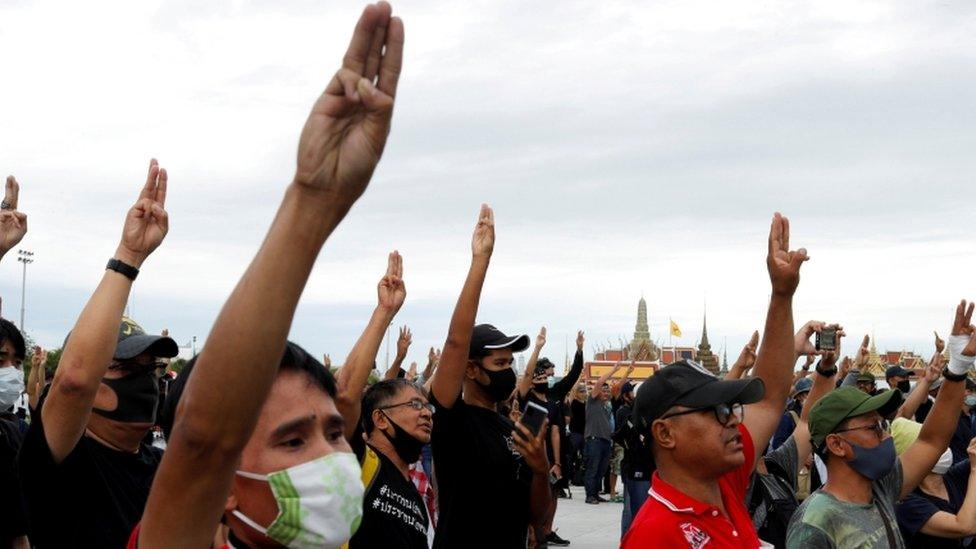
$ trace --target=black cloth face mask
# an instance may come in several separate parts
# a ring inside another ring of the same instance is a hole
[[[486,374],[489,379],[489,384],[484,384],[477,380],[475,380],[480,386],[484,388],[493,402],[500,402],[510,397],[515,389],[517,381],[517,377],[514,370],[510,367],[500,371],[491,371],[478,364],[478,367]]]
[[[386,413],[381,411],[393,428],[395,435],[392,437],[383,430],[379,430],[391,443],[396,453],[405,464],[409,465],[417,462],[420,457],[422,450],[425,443],[417,439],[401,427],[389,417]]]
[[[155,423],[159,392],[158,380],[152,370],[147,372],[133,374],[117,379],[102,379],[101,383],[105,384],[116,394],[117,404],[116,409],[110,411],[93,408],[95,413],[112,420],[127,423]]]
[[[539,383],[535,383],[533,387],[536,392],[543,393],[547,393],[549,386],[547,382],[543,382]]]

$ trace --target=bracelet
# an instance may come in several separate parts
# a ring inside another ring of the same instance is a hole
[[[835,375],[838,371],[837,365],[829,370],[824,371],[820,369],[818,364],[818,368],[815,368],[816,373],[824,377],[831,377]]]
[[[943,375],[947,380],[956,382],[965,380],[967,377],[967,373],[959,374],[955,374],[951,372],[947,369],[943,371]]]
[[[139,273],[139,269],[133,266],[127,264],[117,259],[113,258],[108,261],[106,268],[108,270],[112,270],[121,274],[132,281],[135,280]]]

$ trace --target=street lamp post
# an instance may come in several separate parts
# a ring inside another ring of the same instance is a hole
[[[20,249],[22,250],[18,250],[18,256],[17,260],[23,264],[22,287],[22,303],[20,319],[20,329],[22,333],[25,333],[24,322],[25,324],[25,303],[26,281],[26,269],[28,264],[33,262],[34,253],[26,250]]]

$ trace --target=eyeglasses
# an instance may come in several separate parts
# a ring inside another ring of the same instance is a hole
[[[380,407],[381,410],[394,408],[402,406],[408,406],[417,411],[427,409],[431,414],[435,414],[435,406],[419,399],[413,399],[406,402]]]
[[[882,419],[872,424],[833,431],[833,434],[861,430],[872,430],[878,438],[880,440],[888,430],[886,424]]]
[[[716,419],[721,425],[726,426],[734,415],[740,423],[744,417],[744,406],[740,403],[723,403],[717,405],[692,409],[673,413],[662,416],[660,419],[667,419],[673,417],[711,410],[713,411]]]

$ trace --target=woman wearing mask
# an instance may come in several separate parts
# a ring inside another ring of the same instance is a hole
[[[314,106],[300,137],[297,169],[263,244],[222,310],[191,373],[186,378],[185,394],[175,409],[175,417],[166,452],[152,486],[140,527],[135,530],[129,545],[143,547],[209,547],[222,520],[228,524],[231,547],[341,547],[355,532],[361,520],[363,490],[360,469],[345,437],[345,422],[338,409],[331,374],[316,360],[286,339],[301,294],[322,246],[366,188],[377,165],[389,133],[395,92],[401,66],[404,35],[402,21],[391,16],[390,5],[383,2],[365,7],[341,67]]]

